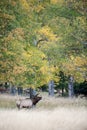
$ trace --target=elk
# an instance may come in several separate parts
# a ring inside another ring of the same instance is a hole
[[[31,99],[30,98],[20,99],[16,101],[16,106],[17,104],[18,109],[25,108],[31,108],[37,104],[42,98],[43,97],[37,96],[38,94]]]

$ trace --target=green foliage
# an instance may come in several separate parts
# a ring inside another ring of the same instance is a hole
[[[68,79],[69,81],[68,77],[63,73],[65,72],[59,71],[59,75],[58,75],[60,79],[59,78],[59,82],[57,86],[56,85],[56,89],[58,89],[62,90],[62,96],[65,96],[63,95],[68,93]],[[64,93],[64,91],[65,91],[65,92]]]
[[[82,82],[87,74],[87,47],[87,37],[86,39],[87,31],[87,24],[86,5],[85,7],[86,2],[81,0],[79,1],[71,0],[63,1],[65,0],[60,1],[54,0],[39,0],[41,1],[33,0],[35,1],[29,0],[4,0],[0,2],[0,59],[0,81],[7,81],[12,82],[16,84],[20,84],[23,86],[28,86],[37,87],[42,86],[48,82],[51,78],[52,79],[59,83],[59,77],[58,75],[61,70],[67,76],[72,73],[77,81],[78,82]]]

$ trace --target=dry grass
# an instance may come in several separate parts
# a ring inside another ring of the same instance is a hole
[[[16,107],[16,103],[15,105],[16,100],[18,97],[17,96],[13,96],[4,94],[1,94],[0,97],[0,108],[6,108],[4,109],[8,108],[6,109],[10,108],[11,108],[11,109]]]
[[[57,106],[57,108],[60,107],[66,107],[64,108],[68,107],[66,108],[71,108],[74,107],[72,108],[76,107],[74,108],[78,107],[76,108],[81,107],[86,107],[87,109],[87,100],[86,99],[76,98],[71,99],[69,98],[54,98],[44,97],[42,101],[41,100],[37,107],[40,108],[38,107],[45,109],[55,109]]]
[[[18,97],[14,96],[7,96],[3,95],[1,96],[0,97],[0,130],[22,130],[26,129],[27,130],[87,130],[87,122],[86,124],[87,116],[87,100],[85,99],[76,98],[72,99],[65,98],[49,98],[47,95],[43,96],[43,100],[39,102],[35,109],[27,110],[20,110],[20,111],[15,107],[15,102]],[[6,102],[9,102],[9,105],[6,107],[5,107]],[[4,102],[1,107],[1,102],[3,102],[4,100]],[[14,106],[13,109],[12,109],[12,106]],[[11,109],[7,109],[10,108],[11,108]],[[13,103],[14,105],[12,105]]]
[[[87,130],[87,121],[86,123],[87,115],[87,110],[84,108],[78,108],[74,109],[62,108],[61,107],[51,111],[53,110],[26,110],[28,111],[20,110],[22,111],[14,110],[0,110],[0,130],[25,130],[23,129],[30,130]]]
[[[68,108],[72,107],[70,108],[75,107],[86,107],[87,109],[87,99],[81,98],[75,98],[71,99],[67,98],[61,98],[57,97],[59,98],[53,97],[48,97],[48,95],[44,95],[43,93],[42,100],[37,104],[36,108],[45,109],[52,109],[52,110],[59,107],[68,107]],[[20,98],[26,98],[22,96],[18,96],[4,95],[0,95],[0,108],[8,108],[6,109],[11,108],[15,109],[16,107],[16,100]]]

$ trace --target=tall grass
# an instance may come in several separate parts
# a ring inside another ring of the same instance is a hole
[[[87,99],[81,98],[72,98],[74,99],[68,98],[61,98],[57,97],[59,98],[54,97],[50,97],[46,95],[44,95],[43,94],[42,99],[37,105],[36,108],[45,109],[55,109],[57,107],[69,107],[67,108],[74,107],[86,107],[87,109]],[[16,100],[20,98],[22,99],[26,97],[22,96],[18,96],[4,95],[0,95],[0,108],[8,108],[6,109],[10,108],[14,108],[12,109],[16,108]]]
[[[45,109],[54,109],[60,107],[67,108],[71,108],[74,107],[72,108],[76,107],[74,108],[78,107],[76,108],[80,107],[84,107],[87,108],[87,100],[86,99],[76,98],[70,99],[72,98],[56,98],[44,97],[42,101],[39,103],[37,107],[40,108],[38,107]]]
[[[15,103],[16,99],[17,99],[20,97],[15,96],[0,95],[0,130],[87,130],[87,100],[85,99],[75,98],[71,99],[67,98],[51,98],[45,95],[41,101],[39,102],[35,108],[28,110],[23,109],[21,110],[17,110]],[[5,104],[8,102],[8,105]],[[25,97],[21,97],[20,98],[24,98]],[[12,107],[13,106],[15,107]]]
[[[61,108],[61,107],[51,111],[53,110],[26,110],[28,111],[20,110],[22,111],[14,110],[0,110],[0,130],[87,130],[87,110],[84,108],[75,108],[77,109],[69,108]]]
[[[11,108],[15,108],[16,107],[16,103],[15,103],[18,97],[16,96],[9,95],[3,94],[1,94],[0,97],[0,108],[6,108],[4,109],[8,108],[6,109]]]

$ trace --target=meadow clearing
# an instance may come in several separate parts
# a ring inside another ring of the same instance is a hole
[[[19,97],[18,96],[14,96],[0,95],[0,130],[38,130],[87,130],[87,121],[86,123],[87,117],[87,100],[84,98],[72,98],[74,99],[65,98],[53,97],[53,98],[46,96],[48,95],[43,95],[43,99],[39,102],[35,108],[29,110],[27,109],[18,110],[16,107],[15,102]],[[21,98],[23,98],[22,96]]]

